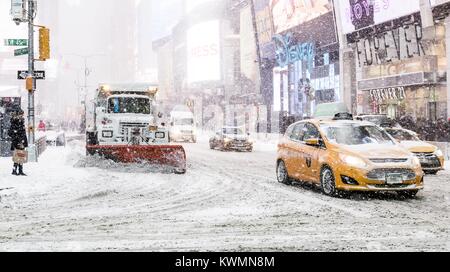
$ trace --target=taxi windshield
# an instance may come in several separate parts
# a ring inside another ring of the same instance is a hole
[[[321,125],[321,127],[329,141],[344,145],[355,145],[378,144],[386,144],[393,145],[395,144],[386,132],[376,126],[366,125],[357,125],[353,124],[343,125],[331,125],[327,124],[325,125]]]
[[[399,141],[420,141],[420,139],[414,134],[408,131],[404,130],[387,130],[388,133],[394,138]]]

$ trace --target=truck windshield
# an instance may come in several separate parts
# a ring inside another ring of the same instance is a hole
[[[126,97],[113,97],[108,100],[108,113],[123,114],[127,113],[138,114],[151,114],[151,105],[150,100],[146,98]]]
[[[228,135],[242,135],[244,134],[242,130],[238,128],[223,128],[223,134]]]
[[[186,119],[178,119],[174,120],[174,125],[183,126],[189,126],[194,124],[194,120],[189,118],[184,118]]]

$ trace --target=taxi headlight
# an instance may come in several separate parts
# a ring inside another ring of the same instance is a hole
[[[438,149],[438,150],[434,152],[435,155],[439,157],[442,157],[444,155],[442,151]]]
[[[341,160],[348,166],[354,167],[357,168],[365,168],[367,167],[367,163],[362,159],[358,157],[346,155],[341,155]]]

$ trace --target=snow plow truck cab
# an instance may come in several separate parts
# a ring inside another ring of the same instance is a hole
[[[156,85],[142,84],[102,84],[97,90],[94,102],[94,109],[89,118],[92,124],[87,130],[86,140],[87,138],[86,149],[88,155],[98,155],[106,159],[121,163],[145,163],[162,170],[169,170],[182,175],[186,172],[186,155],[183,146],[169,144],[169,134],[165,124],[158,121],[163,115],[157,111],[156,95],[159,89]]]

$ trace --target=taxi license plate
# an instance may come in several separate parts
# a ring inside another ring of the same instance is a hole
[[[392,184],[390,185],[399,184],[403,184],[403,177],[402,175],[394,174],[390,174],[392,175],[387,175],[386,180],[387,184]]]

